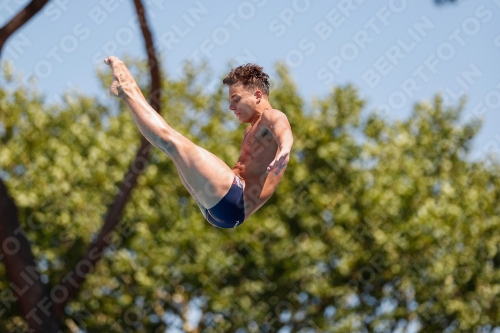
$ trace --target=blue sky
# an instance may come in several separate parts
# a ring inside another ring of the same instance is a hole
[[[414,102],[431,99],[436,92],[442,92],[447,103],[456,104],[463,93],[469,99],[462,120],[478,117],[484,118],[484,125],[474,144],[473,158],[485,158],[489,153],[500,154],[500,67],[498,61],[500,54],[500,0],[461,0],[457,5],[435,6],[431,0],[416,1],[402,0],[377,1],[359,0],[325,1],[307,0],[272,1],[268,0],[225,1],[189,0],[185,1],[143,0],[148,14],[149,23],[161,55],[163,69],[175,77],[185,60],[209,62],[217,80],[227,71],[229,60],[235,63],[256,62],[272,74],[275,62],[282,61],[289,66],[304,98],[326,95],[334,86],[353,83],[368,101],[366,112],[376,110],[391,120],[408,117]],[[51,0],[40,13],[8,40],[2,52],[2,60],[11,60],[17,73],[36,78],[38,87],[45,93],[49,101],[57,101],[63,91],[72,88],[104,98],[105,93],[96,78],[95,67],[104,65],[101,60],[107,55],[145,57],[143,42],[132,1],[118,0],[85,1]],[[0,5],[0,25],[4,23],[30,1],[6,0]]]

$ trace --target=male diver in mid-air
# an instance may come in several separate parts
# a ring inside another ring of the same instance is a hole
[[[172,128],[147,102],[125,64],[116,57],[112,56],[103,61],[111,67],[113,79],[109,90],[111,94],[122,99],[129,108],[140,131],[148,141],[170,157],[174,162],[183,184],[196,201],[207,221],[213,225],[222,228],[233,228],[240,225],[269,199],[276,189],[282,177],[290,158],[290,152],[293,142],[291,127],[285,114],[271,107],[269,100],[269,76],[263,72],[263,68],[253,64],[246,64],[233,69],[223,81],[229,88],[230,109],[241,123],[251,124],[246,128],[243,138],[240,155],[235,165],[232,169],[216,156],[195,144]]]

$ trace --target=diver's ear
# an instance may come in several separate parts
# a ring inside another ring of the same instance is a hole
[[[259,101],[263,98],[263,94],[261,90],[256,90],[254,93],[255,98],[256,96],[257,102],[261,102]]]

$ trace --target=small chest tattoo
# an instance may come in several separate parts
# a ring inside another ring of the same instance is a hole
[[[269,135],[269,131],[266,129],[261,129],[250,138],[249,139],[247,143],[247,145],[251,145],[253,143],[257,141],[261,141],[261,140]]]

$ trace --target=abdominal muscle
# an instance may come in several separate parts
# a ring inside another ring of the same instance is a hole
[[[276,142],[268,142],[263,149],[258,150],[255,144],[250,143],[246,147],[244,142],[241,153],[237,163],[233,168],[233,172],[242,180],[244,192],[245,210],[245,218],[247,218],[257,210],[271,197],[279,183],[283,175],[283,171],[275,177],[273,173],[274,170],[269,173],[265,172],[267,168],[277,155],[278,149]]]

